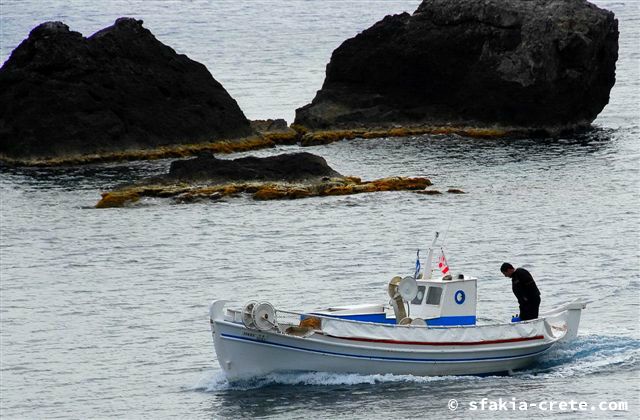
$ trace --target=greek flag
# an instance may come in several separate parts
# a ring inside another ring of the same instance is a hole
[[[417,256],[415,268],[414,279],[417,279],[421,268],[421,266],[419,258],[419,249],[417,252]]]

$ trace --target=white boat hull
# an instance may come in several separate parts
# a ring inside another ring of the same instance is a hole
[[[223,300],[211,304],[211,326],[218,361],[230,381],[265,375],[276,372],[307,372],[311,371],[364,374],[384,374],[430,376],[453,375],[479,375],[505,372],[527,367],[568,333],[566,323],[564,331],[556,335],[550,333],[502,339],[459,342],[400,341],[359,337],[337,337],[318,331],[306,337],[284,334],[274,331],[261,331],[247,328],[240,322],[225,315]],[[429,329],[423,327],[421,334],[428,337]],[[551,331],[552,325],[545,324],[545,331]],[[554,316],[561,319],[558,311]]]
[[[239,325],[230,325],[224,322],[216,322],[214,341],[218,360],[228,378],[232,380],[265,375],[274,372],[299,372],[312,371],[367,374],[386,374],[428,376],[488,374],[520,369],[534,362],[536,358],[549,349],[553,343],[544,342],[510,349],[498,348],[470,351],[462,349],[439,349],[417,351],[408,349],[394,349],[389,345],[373,348],[347,345],[322,339],[306,338],[269,333],[251,331]]]

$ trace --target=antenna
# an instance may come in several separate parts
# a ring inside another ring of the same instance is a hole
[[[446,242],[447,237],[450,226],[452,221],[453,215],[451,215],[449,219],[449,222],[447,228],[446,228],[442,243],[442,247],[444,247]]]

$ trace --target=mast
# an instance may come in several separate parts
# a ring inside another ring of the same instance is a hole
[[[431,279],[432,277],[432,267],[433,251],[437,240],[439,236],[439,232],[435,231],[435,236],[430,247],[429,248],[426,262],[425,267],[425,278],[427,279]]]

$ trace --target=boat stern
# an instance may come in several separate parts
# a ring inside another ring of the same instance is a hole
[[[564,334],[557,342],[565,342],[573,340],[577,337],[581,316],[582,310],[586,308],[587,303],[581,300],[577,300],[567,304],[555,310],[544,313],[540,315],[540,318],[544,318],[546,323],[551,329]]]

